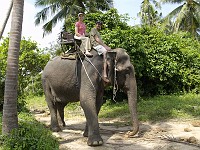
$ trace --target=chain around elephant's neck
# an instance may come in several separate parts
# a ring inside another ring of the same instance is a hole
[[[113,80],[114,78],[113,83],[113,102],[114,100],[116,103],[115,97],[116,99],[116,94],[118,90],[117,78],[116,74],[117,72],[116,63],[117,65],[117,61],[115,58],[114,65],[114,75]]]

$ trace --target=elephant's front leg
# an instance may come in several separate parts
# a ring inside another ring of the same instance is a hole
[[[99,130],[99,126],[97,113],[96,108],[96,97],[95,95],[93,96],[90,95],[90,98],[89,96],[85,97],[85,95],[81,98],[80,102],[85,114],[87,123],[88,131],[88,140],[87,144],[90,146],[98,146],[103,144],[103,140],[100,135]]]
[[[98,92],[97,90],[96,103],[96,108],[97,118],[100,111],[102,104],[103,106],[104,101],[103,100],[104,88],[102,87],[103,88],[99,88]],[[85,129],[83,135],[84,137],[88,137],[88,125],[86,121],[86,124]]]

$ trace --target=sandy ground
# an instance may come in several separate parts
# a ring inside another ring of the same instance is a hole
[[[82,136],[85,124],[85,117],[75,117],[64,120],[68,126],[64,127],[62,132],[54,132],[53,135],[60,138],[60,149],[63,150],[94,150],[92,149],[99,150],[200,150],[200,120],[181,120],[183,121],[172,120],[165,122],[158,122],[154,123],[144,122],[140,122],[140,129],[138,135],[132,138],[128,138],[126,135],[127,132],[131,130],[131,127],[126,125],[127,124],[118,120],[110,120],[108,121],[104,120],[100,120],[100,132],[105,143],[102,146],[94,147],[87,146],[87,138]],[[45,112],[39,113],[34,113],[37,120],[44,123],[48,125],[50,124],[50,116]]]

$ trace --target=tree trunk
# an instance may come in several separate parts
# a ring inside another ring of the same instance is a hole
[[[23,18],[23,14],[24,0],[13,0],[13,6],[12,17],[9,44],[8,54],[7,61],[6,77],[5,84],[4,100],[3,109],[2,128],[2,132],[3,134],[7,134],[13,129],[18,127],[17,105],[17,94],[18,84],[17,86],[18,78],[18,71],[19,53],[21,37],[22,27]]]
[[[1,39],[6,26],[8,20],[13,6],[13,0],[11,0],[10,5],[8,11],[6,15],[6,17],[1,29],[0,30],[0,39]]]

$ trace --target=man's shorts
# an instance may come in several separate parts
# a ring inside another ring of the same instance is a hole
[[[94,47],[93,47],[98,53],[100,55],[106,52],[107,51],[102,45],[98,45]]]

